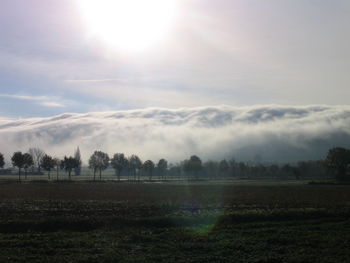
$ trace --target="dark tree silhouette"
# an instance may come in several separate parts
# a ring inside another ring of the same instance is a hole
[[[81,173],[81,167],[82,163],[80,151],[79,147],[78,146],[75,152],[74,157],[77,161],[77,165],[78,164],[74,171],[76,176],[79,176]]]
[[[121,174],[124,169],[127,169],[128,165],[128,160],[124,155],[123,153],[116,153],[111,160],[111,166],[115,169],[119,182],[120,180]]]
[[[61,162],[61,167],[63,170],[64,168],[67,173],[68,171],[69,179],[70,181],[71,179],[71,174],[72,170],[76,168],[78,165],[77,160],[73,157],[67,157],[65,156],[63,160]]]
[[[58,182],[59,168],[60,170],[61,163],[60,159],[56,158],[53,159],[54,166],[56,169],[56,179]]]
[[[89,160],[88,164],[89,162],[89,168],[93,170],[93,179],[95,182],[96,178],[96,174],[98,167],[98,163],[97,156],[98,155],[94,154],[90,156]]]
[[[163,180],[166,174],[168,164],[166,160],[164,159],[160,159],[157,165],[158,170],[159,174],[159,175]]]
[[[34,162],[32,156],[28,153],[24,153],[23,155],[24,163],[23,167],[25,171],[25,179],[27,179],[27,172],[28,168],[29,168],[34,165]]]
[[[270,173],[273,177],[277,177],[279,171],[279,167],[276,165],[274,164],[272,165],[268,168]]]
[[[20,180],[21,182],[21,169],[23,168],[25,161],[24,163],[24,158],[22,152],[18,151],[19,152],[15,152],[12,157],[11,160],[14,167],[18,167],[19,182]]]
[[[3,168],[5,164],[4,157],[2,153],[0,153],[0,168]]]
[[[232,177],[236,176],[237,164],[235,159],[233,157],[230,161],[229,159],[230,174]]]
[[[287,176],[292,174],[292,166],[289,164],[284,164],[281,169],[281,171],[287,175]]]
[[[226,177],[228,174],[230,167],[227,161],[225,159],[223,160],[219,163],[219,167],[220,173],[222,177]]]
[[[168,173],[169,177],[174,178],[176,178],[176,176],[179,180],[181,177],[181,165],[179,164],[171,164],[169,165],[169,169]]]
[[[153,172],[155,167],[154,163],[150,160],[146,160],[148,161],[145,161],[142,167],[143,167],[144,171],[148,174],[149,178],[149,180],[152,180]]]
[[[200,158],[198,156],[194,155],[192,156],[191,156],[189,160],[186,160],[184,164],[184,168],[185,172],[189,173],[195,176],[196,179],[198,179],[199,172],[202,170],[202,162]]]
[[[109,158],[108,154],[101,151],[95,151],[91,156],[89,160],[89,166],[94,172],[94,179],[95,181],[96,171],[99,171],[99,175],[101,181],[102,179],[102,170],[104,170],[108,167],[109,163]]]
[[[243,162],[239,162],[238,165],[239,171],[241,176],[245,176],[247,172],[248,168],[248,166]]]
[[[347,178],[346,177],[347,169],[350,164],[350,150],[341,147],[337,147],[329,150],[326,159],[326,163],[327,167],[334,170],[336,174],[336,179],[340,181],[346,180]]]
[[[135,181],[136,179],[136,174],[142,167],[142,163],[140,158],[136,155],[132,155],[129,159],[129,167],[133,174],[134,178]]]
[[[218,173],[218,163],[214,161],[210,160],[206,162],[205,162],[203,166],[205,170],[206,174],[209,179],[216,178]]]
[[[50,181],[50,174],[51,170],[55,167],[55,163],[53,158],[50,156],[46,154],[42,157],[41,162],[41,166],[44,170],[48,172],[48,178]]]

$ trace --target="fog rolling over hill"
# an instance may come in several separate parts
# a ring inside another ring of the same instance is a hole
[[[79,114],[69,113],[47,118],[10,119],[0,118],[0,137],[1,151],[5,153],[9,164],[9,155],[18,150],[27,151],[29,147],[40,147],[48,153],[59,157],[72,154],[76,146],[80,147],[85,164],[91,153],[95,150],[102,150],[111,154],[122,151],[128,155],[135,153],[144,159],[148,158],[156,161],[160,158],[165,158],[172,162],[183,160],[193,154],[199,155],[203,160],[225,158],[234,158],[242,161],[258,159],[264,162],[280,162],[317,159],[324,158],[329,148],[336,146],[350,147],[350,106],[286,106],[264,105],[266,106],[236,107],[229,106],[173,109],[152,108],[141,110],[106,112],[93,112],[85,114]]]

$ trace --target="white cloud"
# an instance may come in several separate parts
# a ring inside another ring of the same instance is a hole
[[[45,102],[41,102],[37,104],[47,107],[65,107],[65,105],[61,103],[52,101],[43,101]]]
[[[141,110],[98,112],[82,114],[64,114],[48,118],[8,119],[0,119],[0,140],[1,150],[8,156],[16,150],[26,151],[30,147],[41,147],[47,152],[61,157],[66,154],[72,154],[76,146],[80,146],[85,162],[94,150],[102,150],[111,154],[122,151],[128,155],[135,153],[140,155],[143,159],[150,158],[156,161],[164,157],[171,161],[179,161],[188,157],[193,154],[199,155],[203,160],[234,157],[238,160],[251,160],[258,153],[264,161],[295,161],[305,159],[315,159],[324,158],[329,148],[336,146],[350,147],[350,106],[307,106],[303,107],[267,105],[265,106],[239,107],[222,106],[218,107],[184,108],[175,110],[156,108]]]

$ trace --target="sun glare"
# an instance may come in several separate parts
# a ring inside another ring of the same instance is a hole
[[[142,50],[154,44],[162,39],[169,30],[175,19],[177,8],[177,0],[79,0],[78,4],[90,35],[95,37],[110,47],[132,51]]]

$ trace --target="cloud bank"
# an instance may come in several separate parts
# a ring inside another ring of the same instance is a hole
[[[151,109],[105,112],[95,112],[83,114],[68,113],[48,118],[38,118],[16,119],[0,118],[0,152],[5,153],[9,164],[9,156],[16,150],[27,151],[29,147],[40,147],[50,154],[60,157],[66,154],[73,154],[75,148],[79,145],[85,164],[93,150],[101,150],[111,154],[122,151],[128,155],[137,154],[143,159],[151,159],[156,161],[160,158],[165,158],[172,162],[183,160],[193,154],[197,154],[204,160],[210,159],[233,158],[244,161],[253,160],[257,156],[264,162],[283,162],[324,158],[329,148],[337,146],[350,147],[350,106],[286,106],[266,105],[264,106],[238,107],[225,106],[211,107],[173,109],[149,108]]]

